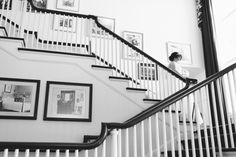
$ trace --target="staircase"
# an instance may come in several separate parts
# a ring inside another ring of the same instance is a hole
[[[32,154],[38,157],[46,155],[45,157],[54,156],[58,157],[62,155],[68,157],[72,155],[76,157],[82,157],[99,156],[104,157],[108,156],[117,157],[149,157],[186,157],[199,157],[233,156],[236,150],[235,146],[236,142],[236,112],[235,108],[236,94],[235,96],[236,83],[235,64],[208,78],[202,82],[190,88],[189,87],[191,83],[196,83],[195,80],[187,79],[183,78],[174,72],[170,70],[147,54],[135,47],[99,23],[97,17],[89,15],[89,16],[42,9],[35,7],[30,0],[19,1],[19,5],[18,12],[11,7],[7,0],[3,0],[3,6],[0,11],[0,40],[12,40],[22,43],[18,51],[24,53],[34,53],[72,56],[93,58],[95,63],[91,65],[91,69],[100,73],[104,72],[105,77],[111,81],[110,84],[121,84],[126,83],[128,87],[124,87],[129,96],[134,101],[138,104],[142,105],[143,109],[140,113],[122,123],[102,123],[101,131],[100,135],[84,135],[84,143],[51,143],[47,142],[43,143],[35,142],[8,142],[0,141],[0,149],[3,157],[13,156],[16,157],[23,155],[28,157]],[[61,28],[57,28],[53,32],[49,26],[50,24],[47,19],[51,19],[54,15],[63,20],[68,19],[76,20],[78,24],[76,33],[69,26]],[[92,28],[102,33],[105,36],[100,36],[91,32]],[[133,58],[130,56],[137,56]]]

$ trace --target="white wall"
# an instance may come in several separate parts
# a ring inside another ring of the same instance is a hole
[[[82,142],[83,135],[98,135],[101,130],[101,122],[123,122],[128,119],[141,112],[143,108],[132,102],[130,98],[123,93],[119,92],[119,88],[124,88],[125,92],[125,85],[123,81],[116,87],[112,87],[109,83],[107,71],[102,71],[92,70],[91,67],[93,60],[74,57],[43,54],[18,52],[16,43],[9,41],[0,41],[0,56],[1,60],[0,65],[0,77],[35,79],[41,80],[39,99],[37,120],[0,119],[1,128],[0,131],[0,141],[16,141],[60,142]],[[92,122],[79,122],[47,121],[43,121],[43,114],[45,101],[46,81],[74,82],[77,83],[86,83],[93,84],[92,115]]]
[[[147,1],[141,0],[80,0],[79,13],[83,14],[100,16],[114,18],[115,20],[115,32],[121,36],[123,31],[130,31],[143,33],[144,37],[144,51],[162,63],[166,65],[168,64],[167,57],[166,42],[170,41],[174,42],[191,44],[193,65],[184,66],[190,71],[190,77],[197,77],[201,80],[205,78],[204,71],[203,54],[200,29],[198,28],[197,23],[195,0],[149,0]],[[56,0],[49,0],[47,6],[50,9],[56,9]]]
[[[220,68],[222,69],[234,63],[236,63],[236,52],[235,54],[236,48],[236,20],[235,22],[236,16],[236,1],[234,0],[227,0],[227,2],[223,1],[212,1],[213,7],[214,16],[216,32],[218,57]]]

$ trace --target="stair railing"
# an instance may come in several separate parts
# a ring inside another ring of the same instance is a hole
[[[98,17],[90,15],[85,15],[45,9],[35,7],[32,0],[16,0],[12,1],[6,0],[2,0],[1,11],[0,23],[6,30],[9,37],[18,38],[24,38],[25,44],[26,42],[25,48],[30,49],[38,49],[49,52],[55,52],[65,54],[94,55],[96,56],[96,66],[105,66],[113,69],[113,77],[124,78],[129,80],[129,89],[145,91],[148,99],[153,99],[162,100],[179,90],[189,86],[189,81],[180,75],[172,71],[165,66],[124,39],[105,27],[99,22]]]
[[[68,157],[72,154],[76,157],[120,157],[124,156],[141,157],[180,156],[178,157],[187,156],[200,157],[223,156],[222,152],[231,148],[235,149],[236,127],[236,110],[235,106],[236,96],[235,92],[236,86],[236,64],[235,64],[211,76],[202,82],[186,90],[181,90],[178,92],[162,101],[159,105],[155,105],[149,108],[132,118],[123,123],[103,123],[101,133],[98,139],[90,143],[84,143],[80,144],[72,143],[47,143],[25,142],[0,142],[0,149],[5,157],[12,156],[19,157],[20,151],[24,152],[25,157],[29,157],[31,152],[37,157],[44,156],[48,157],[54,155],[58,157],[62,155]],[[183,105],[188,105],[188,112],[185,107],[180,112],[179,107]],[[193,110],[192,104],[195,106]]]

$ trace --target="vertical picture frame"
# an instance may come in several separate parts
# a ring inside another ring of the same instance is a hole
[[[156,66],[156,64],[146,63],[138,63],[138,79],[143,80],[154,80],[152,81],[158,80],[157,64]]]
[[[127,41],[132,45],[136,47],[141,50],[143,50],[143,33],[135,32],[127,31],[123,31],[123,35],[122,35],[125,40]],[[126,59],[136,59],[140,57],[140,54],[134,50],[130,51],[125,48],[128,46],[124,45],[123,46],[123,58]]]

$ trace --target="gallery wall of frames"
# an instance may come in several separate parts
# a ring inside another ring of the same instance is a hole
[[[92,112],[92,95],[93,85],[91,84],[80,83],[64,82],[47,81],[46,86],[45,102],[44,111],[44,120],[65,121],[78,121],[91,122]],[[0,119],[29,119],[36,120],[38,115],[37,114],[40,86],[40,80],[25,79],[13,78],[6,78],[0,77]]]

